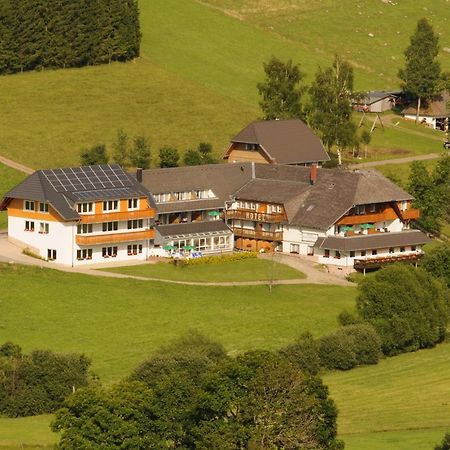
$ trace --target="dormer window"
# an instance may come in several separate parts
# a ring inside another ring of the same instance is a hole
[[[245,144],[245,149],[249,151],[256,151],[258,148],[258,144],[248,143]]]
[[[48,203],[44,203],[40,202],[39,205],[39,211],[42,213],[48,213],[49,209],[48,208]]]
[[[118,211],[119,207],[119,203],[118,200],[110,200],[108,201],[104,201],[103,204],[103,212],[116,211]]]
[[[77,212],[80,213],[91,213],[93,210],[93,206],[92,202],[87,202],[85,203],[78,203],[77,206]]]
[[[24,209],[28,211],[35,211],[35,202],[33,201],[25,200],[24,203]]]
[[[128,208],[129,210],[138,209],[139,203],[139,199],[137,198],[131,198],[133,199],[128,199]]]

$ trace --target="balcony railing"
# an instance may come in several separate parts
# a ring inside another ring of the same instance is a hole
[[[372,223],[385,221],[389,220],[393,220],[399,218],[395,211],[391,208],[388,208],[383,211],[377,213],[367,214],[362,214],[345,216],[338,221],[336,225],[353,225],[367,223]]]
[[[280,213],[274,214],[265,213],[249,210],[238,210],[230,209],[226,211],[226,217],[230,219],[234,218],[236,219],[240,219],[252,221],[271,223],[278,223],[286,221],[285,215]]]
[[[100,214],[80,214],[80,223],[99,223],[113,221],[124,221],[136,219],[140,219],[151,218],[155,217],[155,209],[147,209],[145,210],[128,211],[118,212],[111,212]]]
[[[379,268],[387,264],[398,262],[405,262],[414,263],[418,261],[423,257],[423,253],[422,252],[416,253],[400,255],[395,256],[377,257],[369,257],[365,259],[354,259],[354,268],[357,270],[370,269],[374,269]]]
[[[88,235],[76,235],[75,240],[77,245],[89,245],[104,244],[126,242],[139,241],[149,239],[153,239],[155,235],[155,230],[151,229],[152,230],[137,231],[133,231],[127,232],[106,234]]]
[[[237,227],[232,227],[234,234],[239,237],[259,239],[263,240],[276,241],[281,241],[283,232],[276,232],[259,230],[255,230]]]

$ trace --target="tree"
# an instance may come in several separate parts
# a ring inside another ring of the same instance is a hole
[[[159,151],[160,166],[161,168],[170,167],[178,167],[179,163],[180,156],[178,151],[176,148],[170,147],[162,147]]]
[[[306,88],[299,83],[304,79],[304,75],[300,70],[298,65],[293,64],[292,60],[284,62],[273,56],[268,63],[263,63],[266,78],[263,83],[258,83],[257,87],[261,100],[259,104],[266,120],[297,118],[303,119],[304,115],[302,108],[301,100]]]
[[[189,166],[200,165],[202,164],[202,160],[201,155],[197,150],[189,149],[185,152],[183,159],[183,164]]]
[[[442,243],[442,244],[426,253],[422,261],[421,266],[432,275],[440,279],[450,288],[450,243]]]
[[[129,164],[128,138],[128,135],[122,130],[118,130],[117,134],[116,141],[113,145],[113,153],[112,158],[114,162],[120,165],[125,169]]]
[[[149,142],[147,138],[143,136],[136,136],[133,141],[133,147],[130,152],[130,161],[134,167],[138,167],[143,169],[147,169],[150,167],[151,159],[150,146]]]
[[[416,124],[418,120],[422,100],[429,100],[435,95],[439,93],[442,88],[442,83],[441,68],[439,63],[436,59],[439,51],[438,44],[438,35],[434,33],[433,29],[427,19],[423,18],[418,21],[415,32],[410,39],[410,44],[405,51],[405,67],[399,71],[398,76],[403,81],[402,90],[417,100]]]
[[[450,158],[445,155],[440,159],[434,172],[430,174],[423,162],[415,161],[411,164],[411,168],[408,185],[408,190],[414,198],[413,205],[421,210],[421,216],[418,222],[426,229],[433,232],[438,232],[441,227],[441,219],[449,214],[450,208],[448,204],[450,200]]]
[[[90,148],[91,149],[86,149],[81,152],[80,159],[81,165],[86,165],[107,164],[108,162],[108,156],[106,150],[106,145],[97,145]]]
[[[213,148],[211,143],[208,143],[202,142],[198,144],[197,150],[200,155],[201,159],[201,164],[210,164],[217,163],[215,159],[212,155]]]
[[[370,144],[371,140],[371,135],[369,131],[365,130],[361,133],[361,135],[360,139],[362,144],[364,144],[364,157],[367,157],[367,146]]]
[[[365,279],[358,286],[359,294],[357,298],[357,312],[360,317],[374,326],[380,336],[382,344],[382,350],[385,355],[395,355],[399,353],[431,347],[445,338],[449,309],[448,300],[448,293],[442,283],[427,272],[422,269],[403,264],[394,264],[377,272],[374,277]]]
[[[315,79],[310,89],[309,121],[311,125],[317,132],[330,151],[335,146],[337,150],[339,164],[341,164],[341,151],[356,145],[358,140],[356,132],[357,128],[352,119],[352,115],[351,100],[354,96],[353,89],[353,70],[349,63],[336,56],[333,64],[331,67],[324,69],[319,68],[316,74]]]

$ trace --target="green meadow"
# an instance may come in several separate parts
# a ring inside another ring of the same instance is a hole
[[[135,265],[131,266],[106,269],[107,271],[120,273],[130,275],[161,279],[183,281],[212,282],[230,282],[253,281],[299,279],[306,278],[305,274],[298,271],[283,264],[255,258],[237,261],[229,261],[218,264],[190,265],[177,267],[172,264],[163,262],[152,264]]]
[[[318,65],[329,65],[337,51],[354,63],[357,89],[392,89],[399,85],[395,75],[402,62],[402,53],[418,18],[426,14],[432,21],[444,47],[450,35],[448,24],[450,14],[445,0],[431,0],[426,7],[418,8],[413,0],[387,4],[374,0],[367,0],[356,5],[350,0],[336,2],[330,1],[280,0],[276,2],[249,0],[184,0],[141,0],[142,56],[134,62],[78,69],[35,72],[0,77],[1,154],[36,168],[78,165],[80,150],[102,142],[110,147],[118,129],[124,129],[131,137],[142,133],[151,139],[153,154],[153,165],[157,165],[157,152],[162,145],[173,145],[183,151],[203,141],[211,142],[218,157],[223,154],[231,137],[249,122],[260,116],[256,83],[263,79],[262,63],[274,55],[283,59],[291,58],[300,63],[310,82]],[[392,149],[394,155],[435,151],[432,140],[413,138],[396,129],[384,134],[376,133],[370,148],[389,157]],[[450,68],[450,54],[441,51],[440,57],[443,68]]]
[[[450,343],[440,345],[434,349],[405,354],[383,360],[378,365],[362,367],[346,372],[337,372],[326,375],[324,379],[339,409],[338,423],[339,433],[347,444],[346,448],[351,450],[364,449],[427,450],[442,440],[445,430],[450,431],[450,371],[448,367],[450,356]]]
[[[26,176],[26,174],[11,168],[0,163],[0,200],[7,191],[23,180]],[[0,212],[0,230],[7,228],[7,212]]]

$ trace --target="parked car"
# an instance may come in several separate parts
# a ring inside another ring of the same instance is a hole
[[[444,148],[446,149],[450,149],[450,141],[445,141],[443,145]]]

